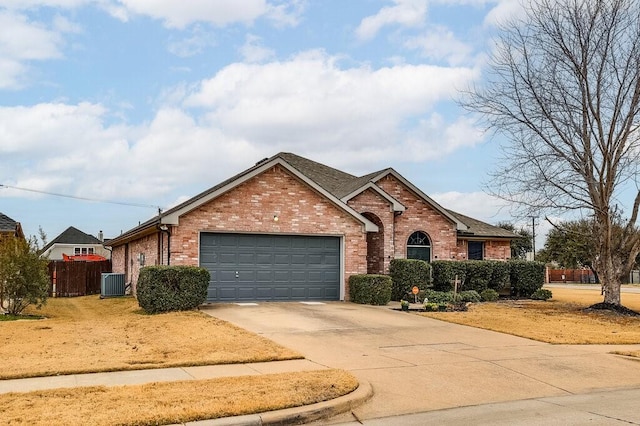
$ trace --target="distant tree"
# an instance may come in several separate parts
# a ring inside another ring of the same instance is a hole
[[[14,237],[7,237],[0,240],[0,307],[13,315],[18,315],[28,306],[33,304],[39,307],[46,302],[48,294],[49,278],[47,269],[48,259],[39,257],[37,240],[33,237],[27,241],[23,239]]]
[[[594,231],[595,223],[590,219],[580,219],[580,220],[560,222],[556,224],[552,223],[553,227],[547,235],[544,247],[538,254],[538,259],[544,262],[556,262],[560,267],[571,269],[582,267],[588,267],[598,276],[595,266],[599,255],[597,238]],[[628,279],[631,269],[637,265],[638,257],[631,259],[630,249],[625,243],[624,219],[616,217],[613,224],[612,237],[613,245],[617,251],[616,257],[630,259],[621,269],[619,280],[623,282]],[[635,236],[640,237],[640,231],[636,230]]]
[[[640,162],[640,2],[636,0],[531,0],[523,3],[524,15],[503,23],[499,30],[483,85],[470,89],[463,103],[468,110],[479,114],[488,128],[506,136],[502,158],[489,186],[492,193],[521,207],[524,214],[580,212],[593,218],[594,247],[596,252],[593,263],[603,285],[605,303],[620,305],[621,276],[640,252],[640,240],[636,226],[640,204],[640,191],[636,188],[627,219],[616,225],[621,212],[618,203],[624,190],[637,179]]]
[[[562,222],[554,225],[547,235],[544,245],[544,247],[538,255],[539,260],[547,262],[556,262],[561,268],[574,269],[584,267],[593,268],[593,263],[597,253],[593,237],[593,222],[585,219],[582,220]]]
[[[513,239],[510,244],[511,250],[511,257],[517,259],[526,259],[527,253],[532,251],[532,233],[525,227],[516,228],[516,226],[508,222],[501,222],[496,225],[501,228],[512,232],[521,236],[521,238]]]

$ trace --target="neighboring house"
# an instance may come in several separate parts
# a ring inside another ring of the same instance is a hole
[[[125,280],[135,286],[140,268],[146,264],[197,265],[207,268],[211,274],[207,301],[271,300],[343,300],[348,297],[348,278],[353,274],[388,273],[391,258],[414,258],[427,260],[506,259],[510,258],[510,241],[518,236],[510,232],[445,209],[391,168],[358,177],[290,153],[279,153],[109,241],[112,251],[113,272],[125,274]]]
[[[14,236],[19,238],[26,239],[22,229],[20,222],[14,220],[2,213],[0,213],[0,237],[7,236]]]
[[[85,233],[72,226],[71,226],[43,247],[41,251],[41,256],[46,256],[51,260],[109,260],[111,256],[110,251],[105,248],[101,239]],[[101,238],[102,231],[98,234]]]

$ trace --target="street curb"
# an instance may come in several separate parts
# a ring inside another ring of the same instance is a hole
[[[334,416],[348,411],[364,403],[373,396],[373,389],[368,381],[360,381],[358,388],[349,394],[330,400],[304,406],[297,407],[256,414],[223,418],[185,423],[185,426],[252,426],[275,425],[289,425],[306,423]]]

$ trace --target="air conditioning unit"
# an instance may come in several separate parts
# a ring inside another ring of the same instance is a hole
[[[125,296],[125,275],[116,273],[101,273],[101,298],[121,296]]]

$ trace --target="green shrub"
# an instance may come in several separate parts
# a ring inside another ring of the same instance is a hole
[[[454,296],[453,292],[445,292],[437,291],[429,289],[422,292],[423,301],[426,303],[436,303],[434,304],[445,303],[443,304],[454,302]]]
[[[137,284],[136,294],[139,306],[149,313],[189,310],[198,307],[206,300],[208,284],[210,279],[210,273],[204,268],[189,266],[149,266],[141,269]]]
[[[393,259],[390,263],[389,271],[392,281],[392,288],[391,299],[396,301],[401,300],[404,295],[410,292],[414,285],[421,289],[426,289],[430,284],[431,268],[428,262],[415,259]]]
[[[460,292],[457,297],[457,301],[465,303],[467,302],[476,303],[481,301],[481,297],[479,293],[475,290],[466,290],[461,292]]]
[[[482,301],[492,302],[498,300],[499,296],[498,292],[493,289],[486,289],[481,292],[480,295]]]
[[[431,266],[433,274],[433,288],[438,291],[449,291],[453,290],[453,283],[456,274],[461,283],[464,283],[466,274],[466,262],[443,260],[432,261]]]
[[[488,288],[492,278],[494,265],[493,264],[494,262],[479,260],[469,260],[461,263],[464,263],[466,270],[466,278],[463,286],[464,290],[473,290],[480,292]]]
[[[384,275],[362,274],[364,275],[351,275],[349,278],[349,290],[350,300],[355,303],[375,305],[387,305],[391,299],[392,283],[391,277]]]
[[[552,293],[550,290],[541,288],[537,290],[531,295],[531,299],[538,300],[543,300],[545,301],[552,298]]]
[[[439,310],[439,304],[435,303],[425,303],[424,306],[425,311],[430,312],[440,311]]]
[[[545,267],[544,263],[521,260],[510,260],[509,263],[510,267],[511,287],[511,294],[517,297],[530,297],[534,292],[542,287],[544,283]]]
[[[503,261],[486,261],[492,264],[492,275],[489,283],[488,288],[493,289],[497,291],[510,288],[510,267],[509,262]]]

